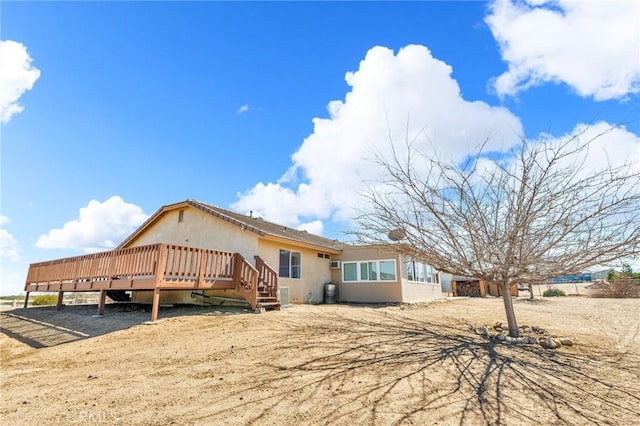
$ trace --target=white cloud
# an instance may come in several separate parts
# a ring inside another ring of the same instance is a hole
[[[0,121],[5,123],[9,121],[12,116],[23,111],[23,106],[18,103],[19,99],[25,91],[30,90],[35,82],[40,76],[40,71],[31,65],[32,59],[29,55],[25,46],[20,43],[9,40],[4,41],[0,41],[0,76]]]
[[[0,260],[6,260],[14,262],[19,260],[19,245],[17,239],[8,231],[4,227],[5,224],[9,223],[9,219],[5,216],[0,215]]]
[[[86,251],[107,250],[112,249],[134,230],[145,221],[148,217],[139,206],[125,202],[120,196],[114,196],[103,202],[93,200],[89,202],[87,206],[80,209],[78,218],[68,222],[60,229],[52,229],[45,235],[39,237],[35,245],[40,248],[55,248],[82,249]]]
[[[318,235],[322,235],[323,230],[324,226],[323,222],[320,220],[314,220],[314,221],[303,223],[296,228],[299,230],[306,231],[312,234]]]
[[[335,100],[328,104],[329,118],[314,118],[314,132],[307,137],[292,158],[293,164],[277,183],[259,183],[240,197],[233,207],[241,211],[252,210],[269,220],[297,228],[304,219],[348,219],[360,201],[359,195],[366,181],[378,177],[381,170],[372,161],[374,151],[386,151],[389,146],[389,137],[397,147],[403,144],[407,136],[419,136],[417,142],[426,150],[432,142],[439,152],[457,160],[461,159],[487,138],[486,148],[493,150],[507,149],[517,142],[523,133],[520,121],[506,109],[463,99],[458,84],[451,76],[452,69],[449,65],[433,57],[425,46],[411,45],[402,49],[396,54],[390,49],[378,46],[370,49],[356,71],[347,73],[345,79],[351,89],[343,101]]]
[[[588,142],[588,150],[581,150],[579,155],[571,155],[561,160],[560,167],[571,167],[575,170],[574,177],[580,179],[591,175],[597,171],[625,166],[631,166],[632,172],[640,173],[640,136],[630,132],[623,126],[615,125],[602,121],[593,124],[578,123],[571,131],[559,136],[542,133],[537,138],[529,140],[530,147],[534,148],[536,143],[543,142],[551,147],[556,147],[569,141],[569,148],[577,148]],[[480,157],[474,165],[479,172],[477,176],[487,176],[495,171],[497,160],[484,157]],[[499,160],[503,166],[511,166],[513,174],[518,174],[517,164],[513,164],[512,157],[506,155]]]
[[[618,126],[603,122],[591,124],[578,123],[572,131],[559,137],[546,136],[551,143],[557,143],[576,137],[576,143],[581,142],[591,141],[583,167],[578,173],[586,174],[611,166],[616,167],[626,164],[631,165],[636,171],[640,173],[640,137],[630,132],[623,126]]]
[[[20,248],[18,241],[10,232],[4,229],[4,225],[11,223],[8,217],[0,215],[0,295],[11,295],[18,294],[24,291],[26,265],[21,263]]]
[[[596,172],[629,166],[632,173],[640,173],[640,137],[630,132],[623,126],[615,125],[602,121],[592,124],[578,123],[571,131],[559,136],[543,133],[536,138],[528,140],[528,147],[532,150],[541,143],[553,149],[566,144],[562,152],[568,154],[572,150],[576,150],[573,154],[564,156],[556,162],[556,167],[571,168],[573,174],[572,178],[582,179],[592,175]],[[495,172],[499,164],[504,167],[508,167],[514,175],[519,175],[522,171],[517,163],[514,163],[512,155],[507,154],[498,158],[479,157],[475,163],[475,168],[478,172],[474,177],[476,183],[485,182],[480,178],[485,178]],[[587,149],[582,149],[586,143],[588,145]]]
[[[238,115],[249,111],[250,108],[248,104],[244,104],[237,110],[236,114],[238,114]]]
[[[496,78],[493,84],[498,96],[514,95],[520,91],[547,82],[563,82],[569,85],[581,96],[601,100],[623,98],[627,95],[640,92],[640,2],[625,0],[616,1],[532,0],[527,1],[495,0],[485,20],[499,44],[503,60],[508,63],[508,71]]]
[[[24,293],[24,289],[27,269],[28,269],[28,265],[20,264],[12,264],[9,269],[5,269],[5,265],[0,265],[0,295],[15,295]]]

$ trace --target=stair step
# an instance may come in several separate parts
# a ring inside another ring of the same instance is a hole
[[[258,297],[257,300],[258,302],[262,302],[277,303],[278,301],[277,297]]]

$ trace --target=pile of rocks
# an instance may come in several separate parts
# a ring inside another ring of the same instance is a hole
[[[498,321],[492,327],[484,325],[475,330],[478,334],[491,340],[497,340],[504,344],[538,344],[544,348],[549,349],[556,349],[565,346],[573,346],[573,341],[565,337],[559,337],[538,326],[530,326],[524,325],[519,327],[520,333],[520,337],[515,338],[507,335],[508,331],[508,327],[504,326],[502,322]]]

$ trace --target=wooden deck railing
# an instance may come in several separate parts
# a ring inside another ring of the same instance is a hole
[[[173,245],[165,245],[166,253],[162,262],[160,270],[162,271],[161,281],[165,283],[172,283],[197,282],[202,285],[217,280],[233,280],[234,276],[235,264],[237,261],[237,253],[218,251],[214,250]]]
[[[116,279],[126,278],[150,277],[155,275],[157,260],[162,244],[143,246],[60,259],[31,264],[27,276],[25,290],[29,291],[29,286],[44,285],[106,281]]]
[[[253,309],[257,308],[258,285],[258,270],[244,258],[240,254],[236,253],[237,258],[236,261],[237,266],[236,281],[236,287],[242,294],[244,299],[248,301]]]
[[[160,290],[230,289],[235,290],[255,309],[258,303],[258,285],[277,291],[277,273],[256,256],[257,269],[238,253],[227,252],[201,248],[187,247],[169,244],[153,244],[30,264],[25,286],[26,293],[34,291],[58,291],[60,296],[63,291],[101,291],[101,301],[106,290],[154,290],[154,302],[153,317],[157,317],[157,308]]]

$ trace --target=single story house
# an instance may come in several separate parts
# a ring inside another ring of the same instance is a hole
[[[160,303],[194,303],[194,296],[244,298],[255,307],[284,303],[322,303],[326,283],[337,284],[337,300],[343,302],[375,303],[396,302],[421,302],[443,297],[439,273],[430,266],[404,257],[387,247],[352,245],[267,221],[261,218],[235,212],[198,201],[191,199],[162,207],[111,252],[31,264],[25,291],[58,291],[60,300],[63,291],[101,291],[101,305],[106,295],[113,299],[126,291],[134,302],[153,304],[155,314]]]

